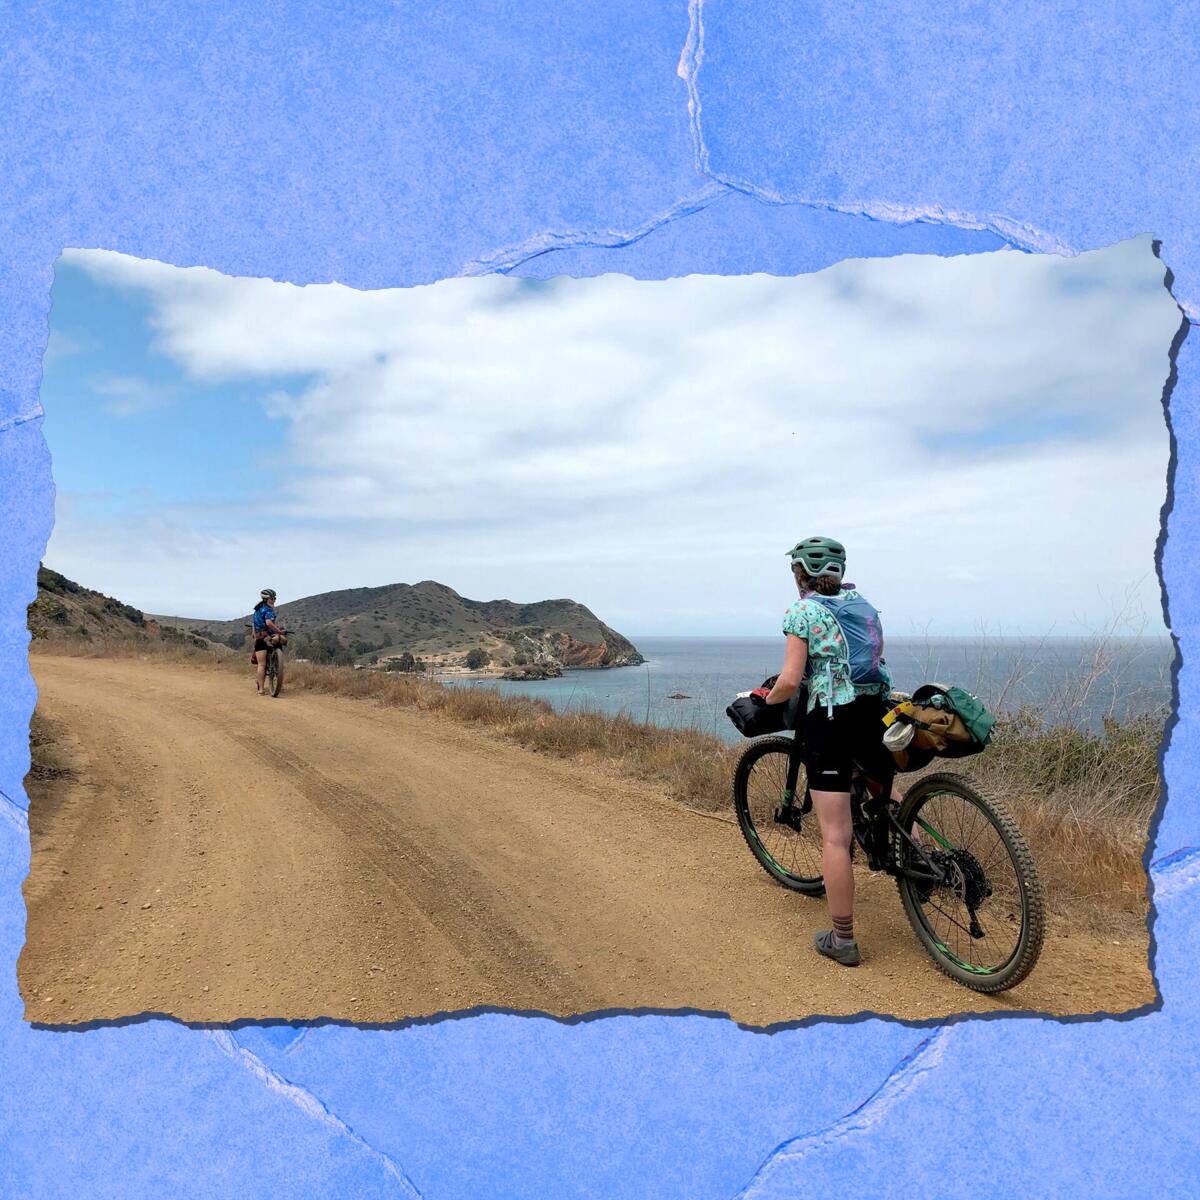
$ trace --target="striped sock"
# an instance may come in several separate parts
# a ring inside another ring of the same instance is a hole
[[[842,946],[854,941],[852,915],[843,917],[831,915],[834,936],[833,940],[835,946]]]

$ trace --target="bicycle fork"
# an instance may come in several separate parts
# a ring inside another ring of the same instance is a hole
[[[798,805],[796,796],[801,762],[798,746],[795,746],[789,756],[782,803],[775,809],[774,822],[788,826],[795,831],[800,833],[802,817],[811,812],[812,806],[811,794],[806,786],[802,800]]]

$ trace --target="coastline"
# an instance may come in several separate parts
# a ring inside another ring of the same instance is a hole
[[[482,668],[474,670],[464,667],[455,667],[449,666],[423,672],[407,673],[413,676],[440,683],[457,681],[463,682],[502,681],[510,668]],[[571,672],[606,672],[625,667],[641,666],[647,661],[644,657],[638,663],[627,662],[604,664],[592,666],[578,666],[559,664],[564,675]],[[531,678],[526,680],[506,680],[510,682],[542,683],[550,680]]]

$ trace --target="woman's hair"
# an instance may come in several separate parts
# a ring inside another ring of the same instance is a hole
[[[256,612],[263,607],[267,605],[268,601],[264,598],[261,598],[255,606],[254,611]]]
[[[840,577],[831,575],[810,576],[801,564],[797,563],[793,568],[795,579],[803,592],[816,592],[822,595],[830,596],[837,595],[843,583]]]

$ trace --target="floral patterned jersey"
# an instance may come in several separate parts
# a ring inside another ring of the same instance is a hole
[[[877,694],[890,690],[890,683],[857,685],[851,682],[845,640],[837,621],[827,609],[814,599],[801,597],[788,608],[783,620],[783,633],[798,636],[808,644],[808,685],[809,691],[807,711],[811,712],[820,703],[830,710],[835,706],[850,703],[861,694]],[[842,597],[851,598],[857,596],[857,591],[851,588],[842,590]]]

